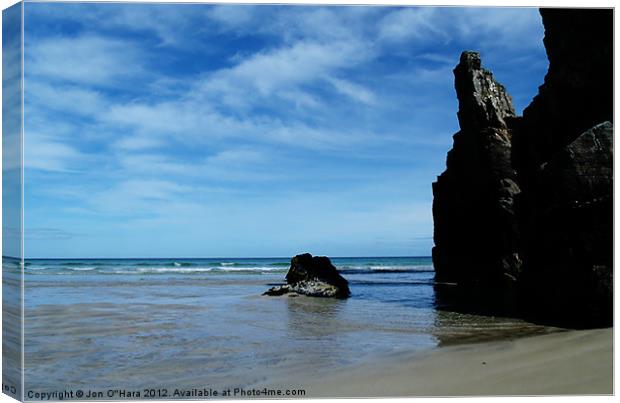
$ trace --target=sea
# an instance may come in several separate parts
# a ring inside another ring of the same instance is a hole
[[[434,273],[431,257],[335,257],[331,261],[349,282],[351,297],[347,299],[330,299],[288,295],[273,297],[261,295],[270,287],[283,283],[291,258],[37,259],[27,259],[24,263],[24,368],[26,393],[44,393],[62,390],[86,390],[105,393],[97,400],[121,397],[104,395],[110,390],[166,390],[165,398],[177,398],[168,393],[178,389],[193,390],[266,387],[288,380],[292,387],[303,388],[305,381],[317,374],[324,376],[376,360],[458,344],[550,332],[549,328],[510,318],[471,315],[438,309],[434,288]],[[19,293],[13,290],[20,275],[19,265],[5,259],[3,280],[5,321],[18,315]]]

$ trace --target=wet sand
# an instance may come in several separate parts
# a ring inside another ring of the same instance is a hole
[[[336,375],[315,378],[308,386],[308,391],[311,396],[371,397],[376,396],[462,396],[489,395],[549,395],[582,394],[608,395],[613,393],[613,328],[595,330],[569,331],[502,341],[480,343],[439,348],[426,353],[396,356],[390,359],[364,364]]]

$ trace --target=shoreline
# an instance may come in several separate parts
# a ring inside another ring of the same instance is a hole
[[[572,395],[578,394],[597,395],[609,395],[613,393],[613,328],[586,330],[568,330],[542,335],[505,340],[439,347],[429,351],[407,355],[400,355],[375,362],[367,362],[334,375],[325,374],[314,377],[306,383],[309,397],[393,397],[456,396]],[[288,385],[297,384],[293,379]]]

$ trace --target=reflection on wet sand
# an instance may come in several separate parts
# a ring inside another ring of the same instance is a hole
[[[555,332],[562,329],[532,323],[510,316],[512,307],[504,303],[505,297],[498,292],[496,296],[485,294],[484,298],[478,295],[474,290],[467,293],[454,285],[442,284],[434,284],[436,314],[432,333],[437,337],[439,347],[457,344],[472,343],[515,338]],[[494,316],[489,307],[495,307],[496,312],[505,312]],[[469,305],[464,305],[462,301],[469,301]]]

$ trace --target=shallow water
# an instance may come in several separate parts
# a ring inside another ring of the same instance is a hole
[[[25,267],[25,391],[45,391],[78,389],[208,388],[261,387],[281,378],[300,379],[300,384],[312,374],[339,371],[362,362],[401,353],[435,348],[441,344],[544,332],[550,329],[513,319],[485,317],[444,312],[435,310],[431,258],[347,258],[332,260],[350,283],[352,297],[346,300],[299,297],[265,297],[261,295],[271,284],[282,283],[289,259],[99,260],[29,260]]]

